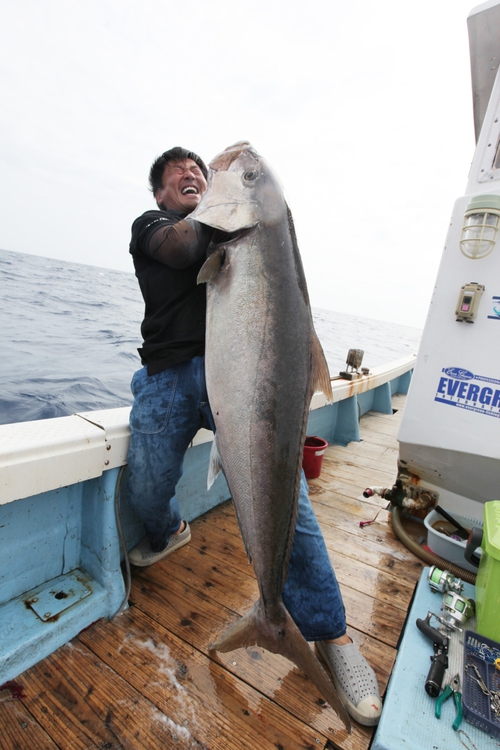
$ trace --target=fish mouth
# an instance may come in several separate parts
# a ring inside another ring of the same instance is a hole
[[[230,232],[217,229],[214,230],[210,244],[213,249],[221,245],[226,245],[230,243],[235,243],[250,233],[255,227],[249,227]]]

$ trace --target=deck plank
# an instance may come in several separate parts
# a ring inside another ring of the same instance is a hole
[[[390,515],[385,511],[367,510],[365,514],[361,513],[356,517],[320,503],[315,502],[314,507],[316,514],[321,525],[327,546],[349,558],[355,557],[381,570],[391,570],[394,576],[416,582],[420,575],[422,564],[414,555],[395,538],[390,521]],[[361,520],[373,520],[378,513],[377,519],[371,524],[362,528],[358,525]]]
[[[221,654],[211,651],[209,644],[252,605],[259,594],[252,567],[248,564],[232,503],[228,501],[192,522],[192,541],[168,559],[146,569],[134,569],[129,609],[113,622],[100,621],[17,679],[26,693],[21,700],[0,701],[0,745],[7,750],[22,749],[53,750],[58,747],[132,749],[167,747],[215,750],[251,750],[333,748],[340,750],[367,750],[374,730],[355,725],[349,736],[338,718],[303,673],[285,659],[257,647]],[[393,396],[394,414],[367,413],[360,421],[361,442],[327,448],[320,477],[309,482],[311,497],[344,598],[349,632],[375,669],[383,693],[396,659],[396,649],[413,591],[423,566],[394,536],[386,501],[379,497],[363,498],[365,486],[392,486],[396,477],[398,448],[396,437],[405,397]],[[412,531],[414,538],[420,534],[418,523]],[[360,521],[374,521],[360,528]]]
[[[31,714],[20,699],[13,697],[0,696],[0,747],[4,750],[58,750],[58,747],[52,739]]]
[[[149,618],[136,607],[132,607],[115,623],[100,623],[90,630],[81,634],[80,639],[98,656],[171,718],[176,725],[183,727],[204,746],[220,750],[230,747],[236,750],[243,750],[253,744],[271,750],[280,745],[296,750],[315,745],[324,746],[326,740],[308,725],[286,712],[246,682],[239,679],[185,641],[175,636]]]
[[[74,750],[86,750],[105,747],[111,750],[139,750],[157,747],[173,747],[178,739],[182,740],[182,747],[192,750],[201,750],[204,746],[195,740],[185,727],[176,725],[168,713],[162,713],[154,705],[111,669],[80,643],[73,641],[24,673],[20,678],[26,693],[23,703],[47,733],[51,735],[58,747]]]

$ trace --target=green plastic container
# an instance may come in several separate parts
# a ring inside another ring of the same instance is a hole
[[[483,551],[480,562],[476,581],[475,590],[477,617],[477,632],[495,641],[500,642],[500,501],[492,501],[485,504],[484,509],[484,516],[483,537],[481,545]]]

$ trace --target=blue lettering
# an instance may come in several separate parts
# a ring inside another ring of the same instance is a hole
[[[480,403],[485,405],[489,405],[491,402],[491,398],[493,394],[493,390],[491,388],[487,387],[483,387],[480,393],[479,398]]]
[[[439,401],[467,409],[471,409],[482,413],[500,417],[500,413],[491,411],[500,408],[500,388],[494,390],[493,388],[461,379],[448,377],[440,377],[437,389],[435,400]],[[477,380],[485,380],[491,383],[498,383],[499,381],[476,376]],[[465,401],[472,405],[467,405],[459,401]],[[489,410],[484,409],[485,406],[491,406]],[[446,372],[447,376],[452,373]],[[482,408],[478,408],[480,404]],[[446,398],[440,398],[442,396]]]
[[[447,380],[447,378],[441,377],[440,380],[437,391],[437,393],[441,393],[441,394],[445,395],[445,387]]]
[[[466,398],[469,402],[469,400],[473,400],[475,402],[477,401],[480,389],[479,385],[471,384],[470,383]]]

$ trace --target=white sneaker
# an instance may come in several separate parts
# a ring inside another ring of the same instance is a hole
[[[142,567],[148,566],[162,560],[176,550],[188,543],[191,538],[191,531],[188,523],[186,520],[184,530],[179,534],[175,534],[171,536],[167,545],[164,549],[158,552],[152,551],[149,538],[145,537],[139,544],[128,553],[128,556],[131,564]]]
[[[316,647],[327,663],[342,702],[350,715],[359,723],[366,726],[372,726],[378,723],[382,709],[379,689],[375,673],[353,642],[341,646],[323,641],[316,641]]]

